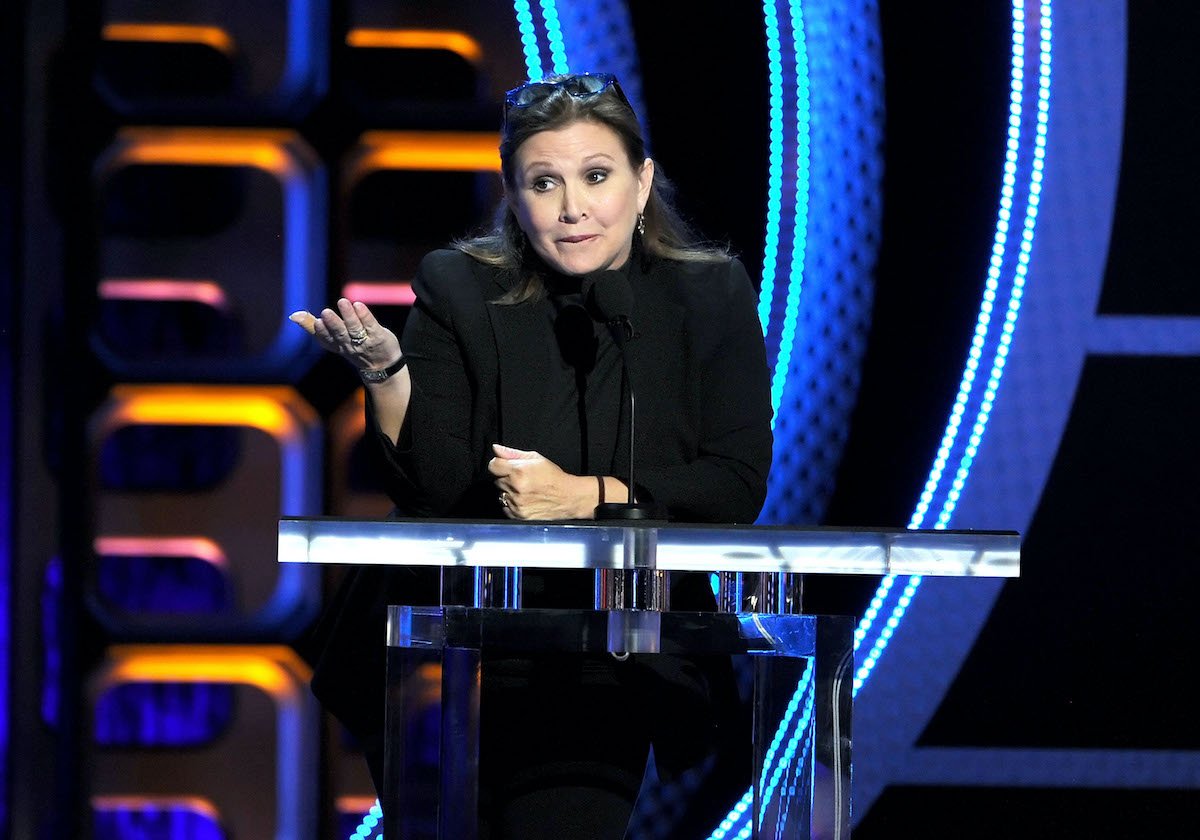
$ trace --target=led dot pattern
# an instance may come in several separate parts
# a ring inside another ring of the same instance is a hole
[[[828,502],[859,383],[873,298],[872,271],[876,260],[881,213],[879,196],[882,179],[883,74],[877,3],[865,1],[845,3],[810,0],[804,3],[764,2],[770,111],[767,225],[759,309],[772,368],[772,395],[775,412],[775,451],[767,499],[759,523],[818,523]]]

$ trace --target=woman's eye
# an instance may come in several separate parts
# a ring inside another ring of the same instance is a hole
[[[586,177],[588,182],[593,184],[602,182],[607,178],[608,172],[605,170],[593,170],[588,172]]]
[[[532,183],[531,188],[536,192],[545,192],[553,187],[553,180],[547,177],[536,178]]]

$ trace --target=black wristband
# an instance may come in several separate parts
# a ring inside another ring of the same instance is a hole
[[[365,384],[377,384],[385,381],[405,367],[407,363],[407,357],[403,353],[398,360],[385,368],[381,369],[360,369],[358,372],[361,379]]]
[[[605,502],[605,487],[604,476],[596,476],[598,483],[598,505],[603,505]]]

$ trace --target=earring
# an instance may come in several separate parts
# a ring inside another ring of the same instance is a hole
[[[638,234],[644,236],[645,234],[645,218],[643,214],[639,213],[637,216],[636,225],[636,229]]]

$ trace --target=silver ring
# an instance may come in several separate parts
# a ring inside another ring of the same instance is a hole
[[[356,332],[348,332],[348,337],[353,345],[358,346],[362,344],[366,341],[368,334],[364,328]]]
[[[499,501],[504,508],[509,508],[509,498],[507,492],[502,492],[499,497]]]

